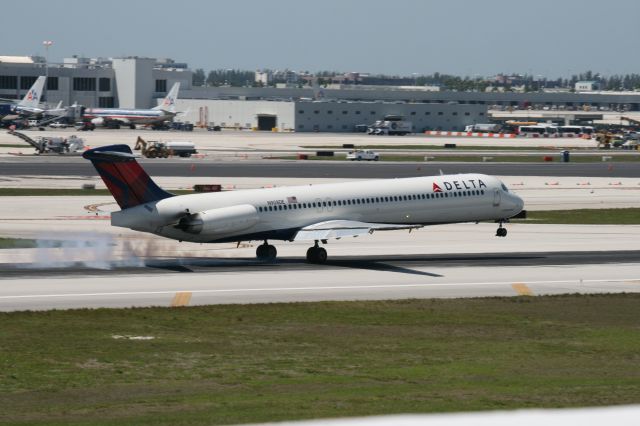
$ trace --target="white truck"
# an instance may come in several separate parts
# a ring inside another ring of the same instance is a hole
[[[478,124],[469,125],[465,127],[465,132],[470,133],[498,133],[502,130],[502,126],[499,124],[482,124],[478,123]]]
[[[193,154],[198,154],[196,149],[194,143],[190,142],[180,141],[166,141],[166,147],[175,155],[182,157],[189,157]]]
[[[378,120],[368,128],[368,134],[381,135],[405,135],[413,132],[413,127],[412,122],[406,121],[400,116],[387,116],[382,120]]]
[[[357,150],[355,151],[351,151],[347,154],[346,159],[352,161],[363,161],[361,160],[370,161],[379,161],[379,154],[371,150]]]

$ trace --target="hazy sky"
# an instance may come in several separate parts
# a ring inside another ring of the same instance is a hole
[[[44,54],[43,40],[53,40],[49,58],[53,63],[74,54],[95,57],[130,56],[170,57],[195,69],[235,68],[249,70],[261,68],[319,71],[329,70],[408,75],[441,72],[472,76],[516,72],[551,77],[566,76],[590,69],[605,74],[640,72],[640,0],[581,0],[323,0],[319,1],[291,0],[252,1],[246,0],[209,1],[185,0],[63,0],[10,0],[2,3],[2,23],[0,27],[0,55]]]

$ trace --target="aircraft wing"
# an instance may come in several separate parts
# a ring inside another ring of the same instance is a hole
[[[412,229],[421,228],[423,225],[401,224],[392,224],[372,223],[344,220],[331,220],[310,225],[300,229],[294,237],[294,241],[315,240],[321,240],[333,238],[337,238],[370,234],[376,231],[382,231],[406,229]]]

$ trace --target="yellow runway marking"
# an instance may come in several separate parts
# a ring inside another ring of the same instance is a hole
[[[192,294],[191,292],[177,292],[174,297],[171,304],[172,307],[176,307],[187,306],[191,300]]]
[[[533,294],[531,290],[526,284],[520,283],[514,283],[513,285],[512,283],[512,288],[519,294],[517,295],[526,296],[533,296]]]

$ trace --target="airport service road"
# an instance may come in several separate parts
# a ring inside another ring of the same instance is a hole
[[[245,152],[296,151],[311,146],[331,146],[338,150],[344,144],[352,144],[357,146],[374,145],[419,145],[442,146],[448,143],[454,143],[459,146],[472,147],[503,146],[565,148],[597,148],[596,140],[586,140],[578,138],[506,138],[434,137],[418,134],[401,137],[393,136],[375,136],[362,133],[284,133],[226,130],[219,132],[211,132],[197,128],[192,132],[159,131],[122,129],[118,130],[98,129],[92,132],[77,132],[73,129],[48,129],[44,131],[32,130],[23,131],[31,137],[45,136],[54,137],[68,137],[73,134],[83,138],[86,146],[95,147],[113,144],[126,144],[133,147],[138,136],[148,140],[177,141],[189,141],[194,143],[199,150],[214,150],[239,151]],[[15,152],[16,148],[5,150],[1,144],[25,144],[24,152],[34,152],[32,148],[14,136],[0,131],[0,153]]]
[[[362,260],[352,257],[335,259],[326,265],[308,265],[297,259],[283,259],[274,264],[261,264],[249,259],[210,261],[182,259],[151,263],[147,267],[130,270],[126,268],[107,271],[73,270],[30,270],[25,277],[15,278],[11,272],[5,269],[0,280],[0,311],[81,308],[148,306],[179,306],[209,304],[292,302],[340,300],[359,300],[533,295],[571,293],[640,292],[640,269],[637,263],[626,263],[640,258],[640,251],[633,252],[603,253],[534,253],[431,256],[394,256]]]
[[[602,163],[471,163],[427,162],[420,163],[406,162],[364,162],[330,161],[298,161],[274,160],[250,161],[240,160],[219,162],[193,158],[191,159],[141,159],[141,163],[150,176],[186,176],[196,178],[229,177],[318,178],[370,179],[377,178],[397,178],[460,173],[481,173],[504,176],[546,176],[569,177],[640,177],[640,164],[636,162]],[[90,162],[79,157],[47,157],[8,157],[0,159],[0,176],[8,177],[25,175],[34,176],[79,176],[90,177],[98,175]]]

